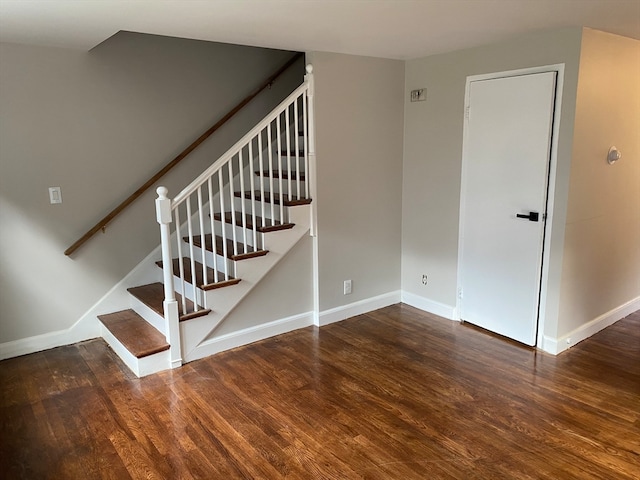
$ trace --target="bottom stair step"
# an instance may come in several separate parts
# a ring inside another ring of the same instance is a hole
[[[161,316],[164,316],[163,306],[164,298],[164,286],[160,282],[151,284],[127,289],[129,293],[139,299],[139,300]],[[176,293],[175,295],[178,303],[178,309],[180,313],[179,321],[182,321],[206,315],[212,310],[199,307],[195,310],[193,301],[186,299],[186,313],[182,311],[182,296]]]
[[[130,309],[110,314],[97,316],[103,324],[120,342],[133,355],[137,358],[141,358],[170,349],[170,345],[166,341],[165,336],[132,310]]]

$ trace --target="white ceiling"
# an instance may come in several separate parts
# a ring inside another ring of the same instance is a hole
[[[510,36],[530,31],[567,26],[585,26],[633,38],[640,39],[640,0],[0,0],[0,41],[62,47],[88,50],[120,30],[300,51],[323,51],[402,59],[410,59],[503,40]]]

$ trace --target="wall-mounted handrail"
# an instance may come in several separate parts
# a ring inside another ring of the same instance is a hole
[[[126,199],[122,202],[103,218],[74,243],[70,247],[65,250],[64,254],[68,256],[72,254],[81,246],[99,231],[105,228],[112,220],[159,180],[229,120],[262,91],[269,86],[283,73],[301,57],[304,53],[297,53],[280,68],[227,113],[216,123],[201,135],[178,155],[148,180]]]

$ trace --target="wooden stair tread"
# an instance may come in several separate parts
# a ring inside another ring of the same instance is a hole
[[[152,284],[129,288],[128,292],[137,298],[159,315],[164,316],[163,308],[164,296],[164,286],[160,283],[152,283]],[[182,321],[206,315],[212,311],[209,309],[202,309],[201,307],[196,311],[192,300],[186,299],[187,312],[182,314],[182,296],[176,293],[175,295],[178,303],[178,307],[180,314],[179,320]]]
[[[283,195],[286,197],[283,202],[284,206],[294,206],[310,204],[312,200],[304,198],[300,199],[294,196],[291,197],[291,200],[288,199],[288,194]],[[256,201],[262,201],[261,191],[255,191],[253,198]],[[265,197],[264,201],[267,203],[271,203],[271,198],[269,193],[265,191]],[[280,195],[276,195],[274,198],[274,204],[280,205]],[[251,200],[252,198],[251,192],[245,192],[244,198]],[[242,194],[239,192],[235,192],[235,196],[242,199]]]
[[[280,155],[284,156],[288,156],[295,157],[296,155],[296,150],[294,149],[289,150],[283,149],[280,151]],[[297,150],[298,158],[304,157],[306,155],[305,154],[304,150]]]
[[[203,278],[203,264],[197,261],[195,262],[196,280],[196,286],[204,290],[208,290],[216,288],[220,288],[226,286],[234,285],[240,282],[240,279],[236,279],[231,276],[229,276],[226,280],[223,272],[218,271],[218,282],[215,281],[215,270],[207,266],[207,279]],[[192,277],[191,270],[191,263],[189,257],[183,257],[184,281],[191,284]],[[179,276],[180,272],[179,259],[172,259],[173,271],[174,275]],[[155,263],[162,269],[163,264],[161,260]]]
[[[267,225],[261,226],[257,228],[257,232],[266,233],[274,231],[289,229],[294,227],[294,223],[283,223],[285,224]],[[241,212],[235,212],[235,224],[239,227],[243,227],[242,214]],[[245,214],[245,218],[246,228],[253,230],[252,217],[250,214]],[[225,212],[225,222],[231,225],[233,220],[231,212]],[[223,216],[219,213],[215,213],[214,216],[215,220],[221,221]],[[261,217],[256,217],[256,224],[262,224],[263,221]]]
[[[99,315],[98,318],[103,324],[122,344],[125,348],[137,358],[141,358],[170,349],[170,345],[166,341],[165,336],[136,313],[132,309],[122,311],[104,315]]]
[[[238,254],[234,254],[233,243],[233,239],[227,239],[227,258],[238,261],[265,255],[269,252],[266,250],[253,250],[253,247],[238,243]],[[223,244],[223,240],[221,236],[216,235],[216,253],[222,256],[224,255]],[[211,234],[205,234],[205,249],[213,253],[213,240]],[[194,246],[202,248],[202,244],[200,235],[196,235],[192,239]],[[189,242],[189,237],[182,237],[185,242]]]
[[[265,177],[280,178],[288,180],[289,178],[289,172],[282,172],[275,170],[270,171],[266,170],[261,174]],[[291,172],[291,180],[297,180],[298,176],[298,172]],[[305,172],[299,172],[300,181],[305,181]],[[260,176],[260,170],[254,172],[256,176]]]

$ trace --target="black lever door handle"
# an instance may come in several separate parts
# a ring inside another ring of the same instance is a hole
[[[539,213],[537,212],[531,212],[528,214],[516,214],[516,217],[519,218],[527,219],[530,221],[534,222],[538,222],[539,220]]]

